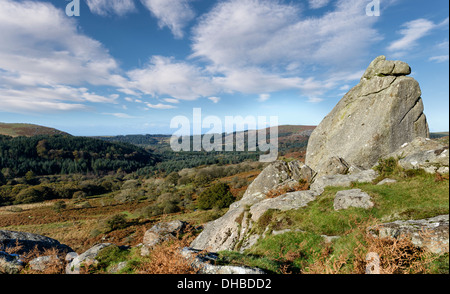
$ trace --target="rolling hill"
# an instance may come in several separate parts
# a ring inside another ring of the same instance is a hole
[[[38,135],[69,135],[68,133],[52,128],[32,124],[16,123],[0,123],[0,135],[5,135],[13,137],[17,137],[21,136],[30,137]]]

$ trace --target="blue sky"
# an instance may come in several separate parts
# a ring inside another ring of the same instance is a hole
[[[395,0],[380,0],[380,16],[366,16],[366,6],[374,2],[367,0],[304,0],[300,1],[260,0],[80,0],[80,16],[68,17],[65,12],[68,0],[17,1],[0,0],[0,122],[34,123],[57,128],[75,135],[100,135],[174,133],[169,124],[173,117],[181,115],[192,118],[193,108],[202,108],[202,116],[278,116],[279,124],[317,125],[351,87],[357,84],[366,67],[377,56],[386,55],[387,59],[405,61],[411,66],[413,77],[419,81],[430,131],[449,131],[449,1]]]

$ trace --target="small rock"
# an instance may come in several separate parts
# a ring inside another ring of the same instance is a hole
[[[258,268],[253,268],[241,266],[221,265],[214,265],[213,263],[218,259],[218,255],[214,253],[209,252],[205,253],[200,253],[201,251],[186,247],[181,250],[181,254],[188,259],[193,259],[193,266],[199,269],[199,274],[265,274],[265,272]]]
[[[372,201],[370,196],[366,193],[359,189],[353,189],[351,190],[346,190],[337,192],[335,197],[334,204],[334,209],[339,210],[346,209],[350,207],[354,207],[368,209],[373,207],[374,205]]]
[[[386,178],[384,179],[377,184],[378,185],[382,185],[386,184],[395,183],[397,182],[397,180],[388,178]]]
[[[70,262],[79,255],[75,252],[70,252],[66,255],[65,260],[65,261],[69,263]]]
[[[119,272],[127,266],[129,264],[125,261],[124,261],[122,262],[121,262],[117,264],[112,266],[108,271],[110,273],[117,273]]]
[[[24,264],[19,255],[17,254],[10,254],[0,251],[0,274],[18,274],[23,268]]]
[[[30,261],[29,264],[31,269],[37,271],[44,271],[50,266],[58,265],[62,265],[62,262],[57,255],[52,255],[48,256],[40,256]]]
[[[89,249],[85,252],[79,255],[72,260],[66,267],[66,274],[80,274],[80,267],[84,264],[89,264],[91,263],[94,264],[98,262],[95,259],[98,255],[101,250],[107,247],[112,246],[116,246],[116,245],[109,243],[102,243],[97,245],[96,245]]]
[[[321,236],[324,240],[324,242],[328,244],[333,242],[333,241],[338,239],[341,237],[339,236],[333,236],[321,235]]]
[[[186,223],[178,220],[174,220],[176,221],[158,223],[150,229],[145,232],[143,240],[143,245],[141,248],[141,256],[147,256],[150,252],[151,248],[160,243],[172,238],[175,238],[178,233],[181,233],[186,226]]]

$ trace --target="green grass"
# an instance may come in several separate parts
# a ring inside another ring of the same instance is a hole
[[[306,269],[316,261],[320,253],[326,246],[321,235],[340,236],[337,240],[333,241],[330,248],[331,256],[335,257],[345,255],[349,261],[340,269],[344,272],[352,272],[352,253],[362,241],[365,233],[364,228],[370,225],[398,220],[421,219],[449,213],[449,183],[448,179],[437,181],[435,175],[419,171],[406,171],[395,168],[385,175],[398,180],[398,182],[385,185],[377,185],[373,183],[356,183],[349,187],[327,187],[324,192],[317,200],[310,203],[307,207],[283,212],[275,210],[270,210],[264,214],[254,228],[255,232],[262,232],[266,226],[274,230],[291,229],[289,233],[261,238],[255,246],[243,253],[221,252],[221,256],[228,261],[249,266],[257,266],[269,272],[279,273],[283,265],[288,266],[289,271],[295,273]],[[375,205],[372,209],[350,208],[345,210],[335,211],[333,207],[335,194],[339,191],[355,188],[361,189],[370,195]],[[448,254],[438,258],[430,267],[430,273],[448,273]],[[298,229],[305,232],[293,232]]]

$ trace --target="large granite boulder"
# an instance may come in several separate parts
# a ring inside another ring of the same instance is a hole
[[[305,163],[317,172],[318,176],[325,175],[331,157],[335,157],[344,159],[350,166],[354,166],[364,169],[370,169],[382,156],[392,153],[404,144],[410,142],[417,137],[429,137],[429,130],[426,118],[423,112],[424,108],[421,96],[421,90],[417,81],[407,76],[411,71],[410,67],[404,62],[386,60],[386,56],[378,56],[369,66],[358,84],[345,95],[312,133],[308,144]]]
[[[244,194],[242,199],[230,205],[228,212],[220,218],[206,224],[204,229],[198,237],[192,242],[191,247],[195,249],[204,250],[215,252],[223,250],[243,250],[252,246],[258,238],[258,236],[251,236],[251,230],[253,225],[264,212],[271,208],[283,210],[294,209],[305,206],[309,202],[315,199],[318,194],[314,191],[303,191],[290,193],[271,199],[267,198],[267,194],[271,191],[291,187],[299,183],[301,179],[308,181],[316,175],[309,167],[298,161],[293,161],[288,163],[283,161],[275,161],[264,169],[254,181],[249,186]]]

